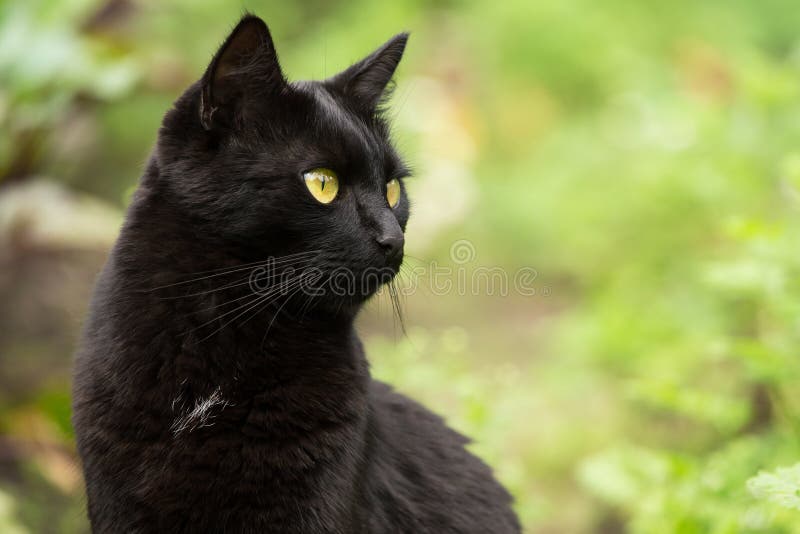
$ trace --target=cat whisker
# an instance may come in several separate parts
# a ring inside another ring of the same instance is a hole
[[[314,258],[306,258],[306,256],[318,254],[320,251],[309,251],[275,258],[270,258],[256,262],[242,265],[219,272],[211,271],[202,271],[194,274],[200,274],[214,272],[213,274],[160,286],[146,290],[148,292],[156,291],[162,289],[192,283],[241,271],[255,269],[262,266],[271,265],[284,265],[291,262],[309,259],[309,260]]]
[[[248,293],[246,294],[227,301],[211,306],[197,310],[189,312],[185,315],[192,315],[201,313],[213,310],[230,304],[236,302],[240,301],[248,297],[252,296],[252,293]]]
[[[246,278],[242,278],[234,283],[221,286],[213,289],[190,293],[177,296],[161,297],[162,300],[172,300],[213,293],[218,291],[235,287],[238,287],[252,283],[251,277],[247,276]],[[273,280],[276,278],[281,276],[281,273],[273,273],[270,277],[259,279],[262,280]],[[315,259],[313,258],[303,260],[299,260],[297,262],[306,266]],[[288,267],[294,267],[294,265]],[[285,265],[284,268],[288,268]]]
[[[245,309],[215,330],[210,334],[199,340],[200,343],[211,337],[223,329],[237,319],[252,309],[269,300],[273,297],[277,298],[281,291],[285,291],[299,284],[303,280],[299,277],[287,283],[273,288],[265,294],[260,295],[246,303],[215,318],[193,329],[192,332],[215,322],[244,308]]]
[[[298,291],[302,289],[302,285],[289,294],[273,316],[266,330],[261,343],[262,348],[275,321],[283,308],[288,302]]]
[[[420,288],[430,294],[429,286],[420,282],[421,274],[404,264],[401,264],[399,272],[401,279],[406,285],[406,287],[411,288],[415,291]],[[405,298],[406,294],[404,291],[403,295]]]
[[[188,331],[187,334],[194,332],[203,328],[229,315],[248,307],[254,303],[261,301],[266,298],[268,298],[268,295],[258,295],[252,297],[249,301],[242,304],[233,309],[219,315],[211,319]]]
[[[250,277],[248,275],[247,277],[238,279],[237,281],[217,287],[212,289],[180,295],[164,297],[159,297],[160,300],[173,300],[197,296],[205,295],[220,291],[227,289],[243,286],[251,283]]]
[[[402,266],[406,265],[405,260],[411,260],[419,264],[425,264],[425,260],[422,259],[415,256],[410,255],[406,253],[404,253],[404,263],[400,265]]]
[[[402,308],[397,289],[395,285],[395,281],[391,280],[387,285],[389,292],[390,298],[394,313],[400,325],[402,333],[407,336],[407,332],[405,327],[405,323],[403,315]]]
[[[304,320],[307,312],[310,311],[313,306],[314,298],[314,294],[308,294],[306,301],[300,311],[301,312],[300,323]],[[329,274],[327,277],[318,287],[322,287],[330,281],[333,275]]]
[[[247,294],[243,295],[224,302],[187,313],[187,315],[191,315],[200,313],[222,307],[230,304],[236,302],[240,301],[245,298],[249,297],[253,295],[251,292]],[[281,277],[279,276],[274,276],[265,280],[272,280]],[[218,290],[225,289],[231,287],[235,287],[232,285],[222,287]],[[265,281],[263,278],[258,281]],[[244,284],[236,284],[237,286]],[[263,297],[263,289],[261,293]],[[179,297],[172,297],[175,298],[181,298]]]
[[[315,250],[311,251],[306,251],[284,255],[285,256],[271,256],[262,260],[258,260],[251,262],[212,269],[190,273],[186,275],[199,275],[219,272],[221,271],[225,271],[236,268],[252,266],[265,263],[271,260],[279,261],[296,257],[299,257],[311,254],[316,254],[320,252],[319,250]]]
[[[302,323],[306,316],[307,312],[311,310],[314,298],[313,295],[306,295],[306,299],[300,309],[299,313],[300,317],[299,322]]]
[[[285,292],[291,288],[293,288],[292,294],[295,290],[302,289],[303,283],[310,277],[301,275],[291,281],[291,283],[284,284],[280,289]],[[271,303],[276,301],[278,297],[268,300],[266,302],[260,303],[264,306],[259,305],[258,309],[250,316],[241,323],[242,325],[246,323]]]

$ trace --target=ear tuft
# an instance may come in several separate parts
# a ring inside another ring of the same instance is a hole
[[[393,37],[367,57],[340,73],[329,79],[327,83],[337,88],[353,101],[356,106],[367,111],[374,111],[389,94],[388,87],[405,50],[409,34],[405,32]]]
[[[200,120],[206,130],[212,129],[215,124],[229,123],[240,110],[247,90],[256,88],[261,91],[274,89],[285,83],[271,36],[267,26],[260,18],[247,13],[235,27],[213,58],[201,81]]]

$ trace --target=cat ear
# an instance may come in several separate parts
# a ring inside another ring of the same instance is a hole
[[[402,56],[409,36],[409,33],[400,33],[392,38],[364,59],[331,78],[328,83],[340,90],[359,107],[368,111],[374,111],[386,96],[388,86]]]
[[[240,21],[217,52],[201,80],[200,120],[204,128],[209,131],[217,124],[230,124],[241,110],[243,99],[253,92],[276,92],[287,83],[281,71],[274,45],[267,26],[260,18],[247,14]]]

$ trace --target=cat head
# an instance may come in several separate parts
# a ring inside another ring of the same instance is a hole
[[[391,80],[406,45],[407,34],[398,34],[365,58],[331,78],[321,81],[289,82],[283,74],[269,30],[262,20],[249,14],[242,19],[216,53],[201,80],[187,90],[164,119],[156,151],[162,195],[204,237],[231,250],[242,262],[284,257],[305,258],[305,266],[316,268],[322,281],[333,273],[349,272],[359,287],[347,288],[356,301],[365,299],[395,275],[403,258],[404,232],[410,211],[403,179],[410,173],[390,142],[389,128],[381,112],[390,91]]]

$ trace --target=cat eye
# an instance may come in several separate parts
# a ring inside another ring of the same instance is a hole
[[[335,172],[326,168],[317,168],[303,173],[304,182],[309,191],[316,200],[323,204],[328,204],[334,200],[338,192],[338,178]]]
[[[400,198],[401,190],[399,181],[396,178],[391,180],[387,183],[386,190],[386,197],[389,204],[392,208],[396,207],[399,202]]]

